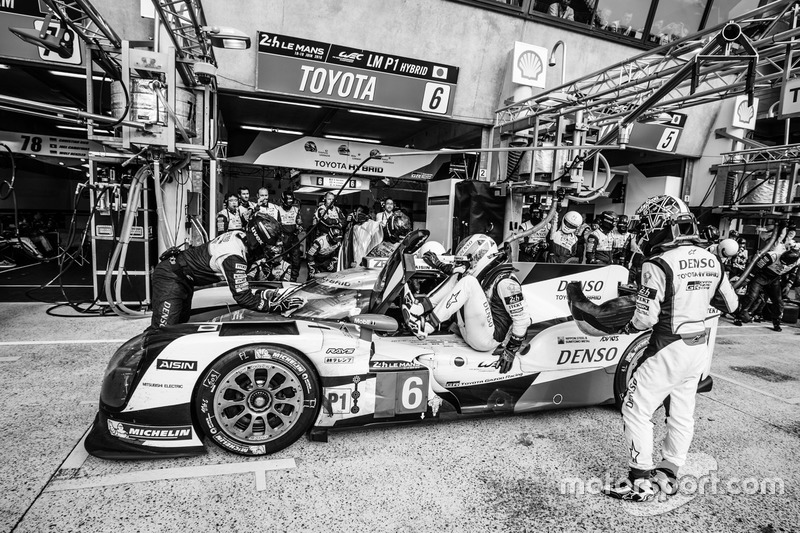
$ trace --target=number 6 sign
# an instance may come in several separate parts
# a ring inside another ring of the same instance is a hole
[[[449,85],[430,82],[426,83],[421,109],[424,111],[439,114],[446,114],[449,106],[451,88]]]
[[[399,415],[414,413],[423,413],[427,411],[427,405],[429,382],[429,374],[427,370],[417,370],[413,371],[384,373],[377,375],[375,406],[375,418],[387,418]]]

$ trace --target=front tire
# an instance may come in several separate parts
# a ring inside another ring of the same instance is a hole
[[[624,397],[633,374],[638,367],[642,359],[645,349],[649,343],[650,333],[648,332],[639,336],[631,343],[623,354],[619,362],[615,373],[614,384],[614,402],[617,410],[621,410]]]
[[[203,374],[194,398],[195,414],[204,433],[221,448],[241,455],[256,456],[271,454],[290,445],[312,426],[319,412],[321,392],[318,376],[313,366],[305,356],[289,348],[266,344],[258,344],[238,348],[224,355],[210,366]]]

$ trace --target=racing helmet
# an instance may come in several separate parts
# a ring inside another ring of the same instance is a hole
[[[484,234],[474,234],[463,239],[456,247],[456,256],[469,258],[470,262],[470,266],[465,273],[478,277],[492,264],[498,251],[498,247],[492,238]]]
[[[356,224],[362,224],[370,219],[368,209],[365,205],[357,205],[353,213],[353,219]]]
[[[341,243],[344,237],[344,233],[340,225],[333,225],[329,227],[328,226],[326,234],[330,243],[334,244],[337,243]]]
[[[628,231],[629,217],[626,215],[622,214],[617,217],[616,226],[618,232],[622,233],[626,233]]]
[[[604,211],[599,215],[598,221],[599,229],[604,233],[608,234],[614,229],[616,220],[616,214],[612,211]]]
[[[281,195],[281,201],[282,207],[286,210],[290,209],[295,203],[295,199],[293,191],[283,191]]]
[[[711,243],[718,242],[720,238],[720,234],[719,230],[716,226],[710,225],[706,225],[701,229],[700,234],[701,237]]]
[[[436,241],[427,241],[419,248],[415,254],[415,256],[420,257],[424,256],[428,252],[432,252],[438,256],[443,256],[446,252],[444,246],[440,242]]]
[[[271,216],[264,213],[256,213],[251,219],[246,231],[246,242],[248,250],[255,253],[263,253],[268,246],[273,246],[277,243],[280,232],[280,227],[278,221]]]
[[[574,211],[568,211],[564,216],[562,220],[561,230],[563,233],[570,234],[574,233],[580,227],[583,222],[583,218],[578,212]]]
[[[631,230],[636,235],[636,244],[646,257],[663,249],[688,244],[696,244],[699,238],[696,220],[686,204],[681,200],[670,195],[661,195],[647,199],[636,211]]]
[[[716,253],[719,258],[724,261],[734,257],[738,254],[739,249],[739,245],[734,239],[726,238],[719,242],[717,246]]]
[[[785,265],[788,266],[793,264],[800,260],[800,252],[797,248],[793,248],[782,253],[780,257],[780,262]]]
[[[409,217],[401,211],[394,211],[387,221],[386,229],[388,236],[387,240],[393,243],[397,243],[411,231],[411,222]]]

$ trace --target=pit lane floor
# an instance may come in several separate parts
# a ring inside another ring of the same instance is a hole
[[[723,319],[712,369],[715,380],[713,392],[699,396],[695,437],[682,486],[682,493],[665,502],[627,504],[597,494],[600,484],[624,473],[628,449],[622,444],[620,416],[610,407],[562,410],[530,415],[439,420],[413,425],[334,432],[328,444],[302,440],[272,457],[247,459],[210,447],[208,455],[191,459],[112,462],[86,456],[80,441],[94,418],[102,375],[111,353],[122,341],[141,331],[147,323],[111,317],[89,319],[49,317],[40,304],[0,304],[0,445],[4,451],[0,471],[0,531],[115,531],[374,531],[378,532],[477,531],[800,531],[799,466],[795,453],[800,443],[800,327],[789,326],[777,334],[764,323],[736,327]],[[663,410],[654,416],[658,436],[663,437]]]

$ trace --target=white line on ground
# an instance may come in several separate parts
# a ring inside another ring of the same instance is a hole
[[[713,378],[722,380],[731,383],[735,385],[761,394],[778,400],[785,403],[792,404],[800,404],[800,398],[786,399],[754,387],[748,385],[733,379],[721,376],[717,374],[712,373]]]
[[[85,340],[50,340],[46,341],[42,340],[36,341],[0,341],[0,346],[14,346],[37,345],[48,345],[71,344],[95,344],[124,343],[129,339],[110,339],[106,340],[102,339],[99,340],[95,339],[87,339]]]
[[[253,472],[256,473],[257,486],[258,490],[263,490],[267,487],[264,479],[264,489],[259,488],[258,472],[273,470],[291,469],[296,467],[295,458],[249,462],[172,468],[152,470],[136,471],[118,474],[52,481],[43,491],[50,492],[91,488],[174,479],[179,479]]]
[[[18,356],[16,357],[0,357],[0,362],[14,362],[20,359],[20,357]]]

